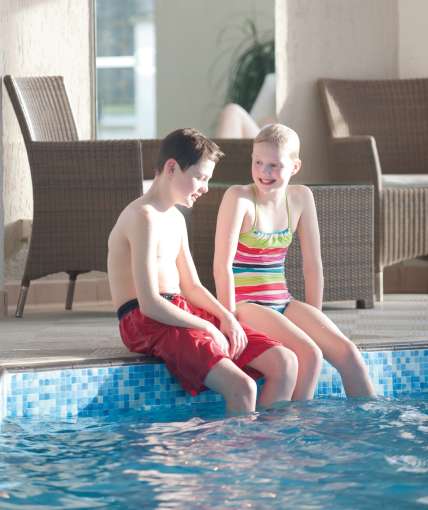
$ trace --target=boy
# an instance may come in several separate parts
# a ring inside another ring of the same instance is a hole
[[[128,205],[120,215],[109,237],[108,273],[113,302],[118,312],[120,332],[123,342],[131,351],[157,356],[163,359],[171,373],[177,377],[184,389],[194,395],[206,387],[219,392],[225,397],[228,412],[248,412],[255,410],[257,386],[251,377],[264,375],[265,383],[258,403],[263,406],[269,406],[277,402],[290,399],[296,382],[297,364],[295,355],[279,343],[239,324],[232,313],[225,309],[200,283],[189,249],[184,217],[174,205],[191,207],[197,198],[208,191],[208,182],[212,175],[215,164],[222,155],[217,145],[196,130],[187,128],[176,130],[168,135],[161,144],[156,176],[149,191]]]

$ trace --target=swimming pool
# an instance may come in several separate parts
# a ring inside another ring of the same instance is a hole
[[[428,461],[427,456],[428,400],[425,394],[416,397],[382,398],[376,401],[349,400],[331,397],[306,403],[288,403],[284,409],[266,411],[243,417],[225,417],[220,404],[176,408],[173,417],[167,410],[146,412],[130,411],[119,420],[115,417],[81,418],[72,423],[20,418],[6,419],[0,439],[0,508],[87,509],[121,509],[168,508],[191,509],[240,508],[373,509],[382,506],[393,509],[422,508],[428,504]]]
[[[4,418],[0,435],[0,509],[33,508],[53,509],[96,508],[120,509],[163,508],[208,509],[217,508],[344,508],[422,508],[428,504],[428,349],[403,350],[363,353],[380,398],[373,401],[342,398],[343,392],[338,374],[325,362],[317,389],[318,398],[311,402],[291,402],[281,409],[265,411],[242,417],[225,417],[222,400],[212,392],[204,392],[195,400],[185,395],[161,363],[131,365],[5,372],[0,381],[1,408]]]

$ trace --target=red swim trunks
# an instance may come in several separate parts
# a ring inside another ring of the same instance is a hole
[[[203,383],[208,373],[215,364],[222,359],[227,357],[209,334],[201,330],[174,326],[163,324],[144,315],[140,312],[137,300],[132,300],[121,306],[118,312],[120,333],[124,343],[130,351],[158,357],[162,359],[171,373],[176,377],[184,389],[194,396],[206,388]],[[246,365],[270,348],[281,344],[243,325],[248,341],[247,347],[238,359],[233,360],[235,364],[254,379],[260,378],[263,374]],[[220,321],[213,315],[187,302],[184,297],[174,294],[166,297],[174,304],[180,308],[208,321],[219,327]]]

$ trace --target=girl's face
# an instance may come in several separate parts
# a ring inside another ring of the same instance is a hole
[[[293,175],[300,169],[300,160],[296,158],[292,158],[286,148],[279,148],[274,144],[267,142],[254,143],[252,157],[252,178],[258,189],[262,192],[268,192],[280,190],[287,186],[290,178]]]

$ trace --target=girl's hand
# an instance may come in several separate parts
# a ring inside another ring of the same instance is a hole
[[[229,342],[230,346],[230,356],[232,360],[239,357],[245,349],[248,343],[247,337],[242,327],[232,313],[227,313],[222,319],[220,323],[220,329],[222,333],[226,336]]]

